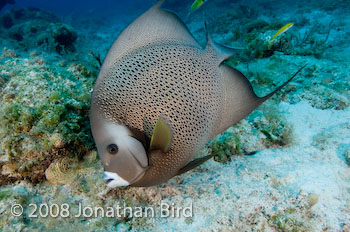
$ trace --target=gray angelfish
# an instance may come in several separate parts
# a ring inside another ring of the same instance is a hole
[[[92,132],[100,157],[105,169],[105,178],[109,187],[126,186],[149,186],[162,183],[199,165],[209,159],[211,155],[194,160],[194,156],[209,140],[239,121],[288,83],[296,74],[271,94],[261,98],[256,96],[250,83],[244,75],[235,69],[222,63],[238,51],[215,43],[208,36],[206,49],[202,48],[176,14],[159,8],[162,2],[159,3],[140,16],[122,32],[111,47],[102,67],[93,92],[90,116]]]

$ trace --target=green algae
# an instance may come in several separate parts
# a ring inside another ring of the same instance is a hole
[[[215,161],[224,162],[229,161],[229,158],[233,155],[242,155],[243,153],[240,142],[240,138],[232,132],[223,132],[218,139],[211,142],[208,147],[211,149],[211,153],[214,155],[214,159]]]
[[[254,125],[260,132],[266,136],[266,139],[264,139],[264,143],[265,143],[267,147],[277,146],[284,146],[290,144],[292,141],[293,136],[292,131],[292,127],[286,122],[286,118],[279,113],[277,107],[272,107],[264,113],[263,120],[257,120],[255,117]],[[253,117],[257,115],[262,112],[258,112],[249,117]]]
[[[311,231],[312,229],[310,226],[309,221],[315,218],[315,214],[312,212],[312,208],[318,201],[318,196],[312,193],[307,195],[303,195],[296,198],[297,202],[295,202],[295,207],[289,207],[284,209],[269,217],[268,223],[274,227],[279,231],[288,232]]]
[[[11,189],[4,189],[0,190],[0,201],[2,201],[4,199],[9,199],[7,198],[11,197],[12,193]]]
[[[305,223],[305,222],[300,219],[299,219],[297,214],[293,213],[294,209],[291,209],[290,212],[273,216],[272,219],[272,224],[279,230],[277,231],[288,232],[305,232],[310,231],[310,229]]]
[[[346,149],[348,150],[345,150],[344,154],[345,160],[346,160],[348,165],[350,165],[350,149]]]

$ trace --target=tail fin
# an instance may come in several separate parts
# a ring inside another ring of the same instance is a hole
[[[285,82],[272,92],[269,94],[263,97],[259,98],[260,102],[258,103],[260,104],[267,100],[268,99],[283,88],[284,87],[298,75],[302,70],[303,69],[308,65],[306,64],[300,68],[294,75]]]
[[[218,67],[221,72],[221,75],[224,80],[225,96],[225,100],[223,104],[223,110],[222,119],[219,126],[215,129],[213,131],[210,138],[212,138],[226,129],[244,118],[252,112],[256,108],[261,104],[272,96],[290,82],[305,66],[301,68],[288,80],[271,93],[261,98],[256,95],[250,83],[246,77],[242,73],[235,69],[224,64]]]

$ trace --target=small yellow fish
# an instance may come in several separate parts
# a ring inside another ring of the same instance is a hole
[[[207,0],[195,0],[191,6],[190,12],[192,13],[202,6]]]
[[[294,24],[295,23],[289,23],[284,26],[274,35],[273,36],[271,39],[273,39],[278,36],[282,34],[292,27]]]

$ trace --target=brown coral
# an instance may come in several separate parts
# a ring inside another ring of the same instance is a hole
[[[58,185],[62,185],[72,183],[76,177],[78,172],[78,163],[77,159],[75,159],[67,157],[63,157],[54,161],[46,170],[45,173],[46,178],[50,183]]]

